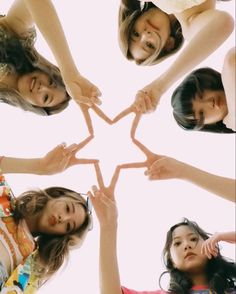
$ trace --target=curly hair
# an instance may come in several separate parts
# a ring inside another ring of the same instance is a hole
[[[193,285],[192,281],[186,273],[175,268],[172,261],[170,252],[170,248],[172,243],[172,235],[175,229],[181,226],[188,226],[190,229],[204,240],[208,239],[210,234],[207,233],[197,225],[198,224],[185,218],[180,222],[171,227],[167,234],[165,245],[163,251],[163,258],[167,271],[170,275],[170,280],[169,287],[168,291],[175,293],[182,294],[189,294],[191,289]],[[206,273],[209,286],[210,290],[218,294],[223,294],[231,289],[235,289],[236,271],[236,264],[232,262],[225,259],[218,250],[218,255],[207,261],[206,269]],[[159,283],[160,283],[161,278],[165,272],[160,276]]]
[[[120,48],[124,56],[129,60],[135,60],[129,50],[129,46],[131,37],[130,38],[135,23],[139,17],[150,9],[153,8],[160,9],[150,2],[146,2],[141,10],[140,1],[134,0],[122,0],[120,5],[119,12],[119,19],[118,23],[119,29],[119,42]],[[184,41],[181,25],[177,19],[176,19],[170,23],[171,27],[170,37],[174,37],[173,38],[175,42],[173,47],[171,50],[167,50],[164,45],[164,47],[161,51],[157,50],[150,56],[145,60],[141,62],[135,61],[139,65],[154,65],[162,61],[179,50],[182,46]]]
[[[41,107],[33,105],[28,102],[22,97],[18,91],[7,86],[3,85],[0,89],[0,102],[6,103],[10,105],[18,107],[26,111],[30,111],[40,115],[50,115],[58,113],[65,109],[68,105],[71,98],[66,91],[59,69],[51,63],[38,53],[36,49],[32,46],[28,46],[24,47],[21,43],[18,37],[11,32],[11,31],[4,27],[5,30],[7,30],[7,36],[4,38],[0,38],[0,63],[6,64],[10,72],[22,75],[38,70],[42,71],[49,75],[58,88],[60,88],[64,90],[66,94],[65,96],[65,100],[59,104],[51,107]]]
[[[85,219],[81,226],[75,231],[64,235],[40,234],[37,238],[38,252],[35,257],[34,261],[34,273],[43,281],[44,281],[51,277],[61,266],[68,257],[69,250],[77,247],[81,245],[87,233],[91,226],[92,218],[85,199],[78,193],[69,189],[61,187],[51,187],[44,190],[33,190],[25,192],[18,197],[16,199],[14,206],[14,218],[17,223],[26,216],[34,215],[42,211],[49,200],[64,197],[69,197],[76,203],[81,204],[86,213]]]
[[[226,127],[222,120],[213,124],[204,124],[204,121],[195,119],[193,109],[192,102],[197,95],[201,97],[204,91],[205,90],[220,91],[224,91],[223,82],[222,84],[221,74],[215,70],[211,68],[205,67],[207,68],[200,68],[190,73],[174,91],[171,98],[171,104],[173,108],[173,115],[176,121],[179,126],[186,130],[192,130],[213,132],[220,133],[234,133],[234,131]]]

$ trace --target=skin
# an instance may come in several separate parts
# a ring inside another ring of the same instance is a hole
[[[230,15],[223,11],[219,11],[215,9],[215,0],[207,0],[203,3],[186,10],[181,13],[175,15],[181,25],[183,34],[186,41],[188,41],[187,45],[183,48],[169,68],[153,81],[142,89],[137,92],[134,103],[132,105],[132,111],[146,113],[151,112],[155,110],[162,95],[176,82],[200,63],[211,54],[227,39],[234,29],[234,20]],[[196,48],[201,48],[201,50],[196,50]]]
[[[81,75],[74,61],[61,24],[54,6],[50,0],[39,1],[29,0],[15,0],[6,15],[1,21],[11,29],[17,35],[25,33],[35,24],[45,39],[53,54],[60,71],[68,93],[77,103],[81,103],[90,106],[102,103],[98,97],[102,94],[97,87]]]
[[[97,162],[97,159],[92,159],[76,158],[76,153],[89,143],[92,140],[93,136],[90,136],[78,144],[73,144],[67,147],[65,143],[60,144],[54,148],[41,158],[23,158],[3,157],[0,161],[0,170],[3,174],[10,173],[24,173],[28,174],[49,175],[55,174],[61,172],[74,165],[79,164],[89,164]]]
[[[152,8],[147,11],[140,16],[135,23],[133,30],[131,34],[131,38],[129,48],[130,53],[137,62],[140,62],[144,60],[156,51],[160,52],[166,43],[169,37],[170,33],[170,20],[168,15],[157,8]]]
[[[85,219],[85,209],[81,204],[77,203],[72,199],[68,197],[62,197],[58,199],[52,199],[48,201],[45,207],[42,212],[38,215],[34,216],[30,216],[25,219],[30,230],[33,235],[36,236],[40,234],[44,234],[63,235],[72,232],[76,230],[81,226]]]
[[[225,93],[224,91],[219,91],[205,90],[202,95],[202,97],[197,96],[192,102],[193,110],[195,119],[200,120],[202,116],[204,120],[203,119],[204,124],[212,124],[222,120],[227,115],[228,111],[226,100]]]
[[[23,98],[30,103],[37,106],[44,107],[50,107],[55,106],[66,100],[66,92],[63,88],[58,86],[47,74],[41,71],[34,71],[34,72],[20,76],[17,82],[17,89]]]
[[[198,235],[187,226],[179,226],[173,231],[172,236],[172,242],[170,248],[170,253],[171,257],[174,267],[184,272],[187,272],[192,280],[194,285],[202,285],[207,284],[205,273],[205,268],[207,263],[207,259],[206,255],[202,254],[201,249],[204,241],[201,236]]]

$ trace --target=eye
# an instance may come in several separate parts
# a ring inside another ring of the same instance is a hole
[[[182,243],[180,241],[174,242],[173,246],[174,245],[176,247],[177,247]]]
[[[48,94],[46,94],[43,99],[44,103],[47,103],[49,97]]]
[[[146,46],[151,49],[154,50],[155,48],[152,43],[148,42],[146,42]]]
[[[132,35],[135,37],[139,37],[140,36],[138,32],[134,31],[133,30]]]
[[[70,208],[68,204],[66,206],[66,212],[69,213],[70,212]]]
[[[49,86],[53,86],[55,84],[53,79],[51,77],[49,80]]]
[[[193,242],[197,242],[198,240],[198,238],[196,237],[192,237],[190,240]]]
[[[70,232],[71,231],[71,227],[70,223],[67,223],[66,228],[66,232]]]

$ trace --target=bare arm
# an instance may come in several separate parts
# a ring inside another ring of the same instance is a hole
[[[99,185],[99,189],[95,186],[92,187],[92,192],[88,193],[91,200],[100,224],[100,253],[99,262],[100,272],[99,270],[100,278],[100,294],[122,294],[119,272],[117,256],[117,223],[118,213],[114,196],[114,191],[116,183],[118,179],[120,168],[117,168],[112,179],[111,183],[109,187],[105,187],[100,169],[98,164],[95,164],[95,168]]]
[[[185,24],[185,34],[189,40],[188,44],[182,50],[170,67],[159,77],[141,90],[141,93],[146,93],[149,97],[149,104],[152,103],[152,109],[147,104],[146,109],[150,111],[155,109],[160,98],[170,87],[184,75],[189,72],[212,53],[225,41],[232,32],[234,27],[234,22],[232,17],[227,12],[210,9],[200,13],[192,19],[190,19],[188,25]],[[135,108],[140,112],[140,100],[144,100],[140,95],[136,96]]]
[[[212,174],[180,161],[166,156],[162,156],[162,158],[155,161],[149,169],[144,173],[152,180],[158,180],[178,178],[184,180],[188,181],[206,190],[230,201],[236,202],[236,197],[235,193],[236,189],[236,183],[235,179],[227,178]]]
[[[48,175],[55,174],[61,172],[74,165],[79,164],[89,164],[94,163],[99,161],[95,159],[82,159],[76,158],[76,153],[86,145],[92,140],[93,136],[90,136],[78,144],[73,144],[67,147],[63,144],[58,145],[50,151],[44,156],[40,158],[22,158],[4,157],[0,158],[0,170],[4,173],[22,173],[44,175]]]

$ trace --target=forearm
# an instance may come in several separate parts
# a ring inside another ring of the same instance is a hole
[[[217,233],[216,232],[218,241],[223,241],[231,243],[236,243],[236,232],[234,231],[230,231],[232,232],[221,232]]]
[[[100,284],[101,294],[123,294],[121,289],[119,273],[117,257],[117,244],[116,246],[117,238],[117,228],[109,229],[102,227],[100,234]]]
[[[77,74],[78,72],[70,51],[64,32],[56,11],[51,1],[47,0],[23,0],[32,17],[35,23],[45,39],[49,46],[54,56],[63,77],[69,74]]]
[[[42,174],[42,172],[40,166],[40,159],[38,158],[27,159],[21,158],[3,157],[0,163],[0,168],[3,174],[10,173],[17,173],[36,174]]]
[[[235,193],[236,189],[236,183],[235,179],[227,178],[215,175],[186,164],[183,164],[182,171],[180,177],[181,179],[186,180],[208,191],[228,200],[234,202],[236,202],[236,197]]]
[[[173,64],[169,68],[166,72],[165,72],[157,79],[153,83],[157,82],[160,87],[161,84],[161,89],[163,93],[184,75],[190,71],[206,58],[218,48],[228,37],[232,33],[234,25],[233,18],[226,13],[220,11],[207,11],[201,14],[193,20],[193,24],[189,25],[189,29],[188,34],[192,36],[186,47],[183,48],[181,52],[177,57]]]

